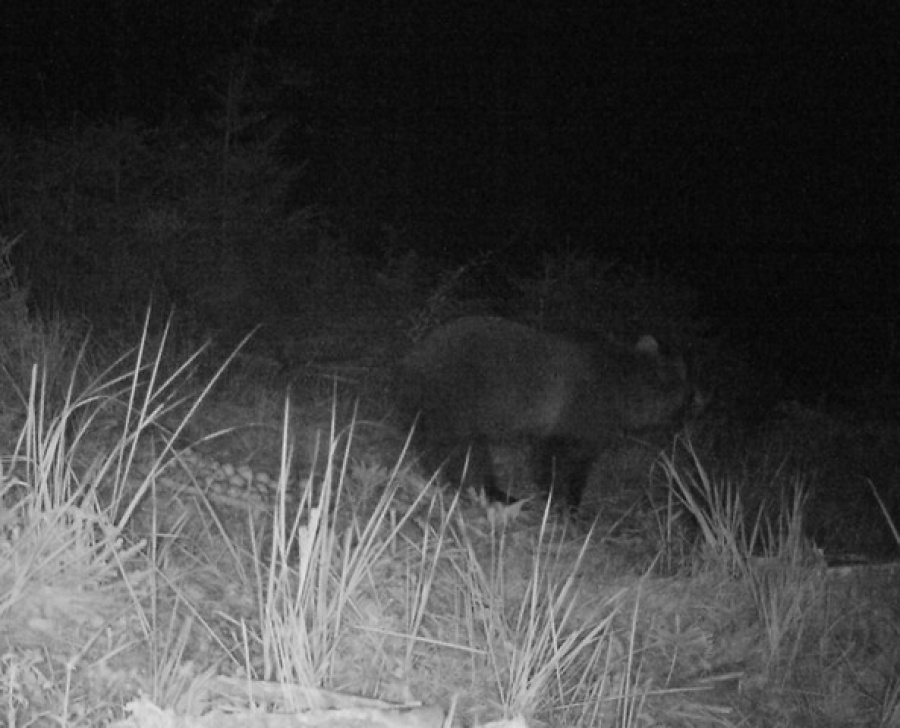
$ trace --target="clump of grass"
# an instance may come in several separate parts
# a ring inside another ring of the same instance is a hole
[[[361,590],[371,584],[376,564],[395,543],[404,527],[430,493],[424,488],[406,512],[397,515],[393,507],[400,480],[392,476],[371,511],[363,521],[355,513],[347,529],[341,529],[335,519],[345,496],[346,466],[352,437],[352,425],[343,443],[332,419],[332,431],[324,457],[326,465],[321,477],[309,476],[301,490],[299,502],[290,508],[286,497],[292,454],[288,436],[289,406],[286,406],[279,495],[268,553],[257,553],[254,563],[267,565],[265,573],[257,572],[257,594],[264,679],[295,683],[308,687],[321,687],[332,680],[336,652],[352,621],[351,614],[362,597]],[[421,610],[426,603],[430,580],[418,579],[421,591],[409,626],[414,630],[421,621]],[[289,510],[295,514],[289,520]]]
[[[584,538],[574,559],[567,554],[572,542],[565,530],[553,527],[559,523],[549,502],[545,507],[536,539],[528,548],[527,568],[521,566],[521,545],[507,529],[513,524],[503,518],[491,519],[490,555],[486,562],[465,524],[461,523],[460,537],[465,549],[465,570],[460,574],[468,604],[465,611],[480,618],[479,630],[483,635],[503,714],[508,720],[517,716],[550,718],[553,723],[576,726],[598,725],[601,718],[613,722],[617,711],[627,712],[623,706],[634,698],[629,669],[612,626],[619,613],[623,590],[619,590],[599,601],[582,591],[580,570],[592,539]],[[521,567],[529,570],[521,579],[511,578]],[[631,718],[620,725],[632,725]]]
[[[162,375],[165,333],[158,348],[150,350],[146,325],[139,345],[93,378],[82,368],[84,345],[75,360],[60,399],[54,356],[32,365],[21,427],[11,455],[2,460],[3,534],[7,556],[0,565],[0,618],[8,625],[18,625],[26,633],[38,627],[46,639],[71,641],[73,633],[91,633],[61,654],[49,652],[43,668],[52,673],[61,667],[66,677],[64,685],[43,684],[36,698],[28,681],[6,682],[11,707],[6,719],[10,726],[26,721],[17,704],[31,704],[66,721],[74,710],[84,712],[85,695],[78,695],[76,675],[108,662],[127,648],[122,644],[104,647],[105,636],[118,615],[134,610],[140,630],[152,645],[161,632],[154,609],[146,610],[145,599],[158,591],[147,587],[159,574],[147,557],[156,542],[130,541],[126,528],[139,505],[155,486],[156,478],[173,458],[178,431],[164,435],[156,457],[138,467],[138,454],[150,435],[165,432],[160,426],[162,418],[183,404],[177,388],[184,382],[192,360],[185,361],[170,374]],[[183,648],[183,638],[169,643],[163,660],[155,665],[171,668]],[[97,431],[106,427],[110,416],[119,432],[98,446]],[[38,683],[38,663],[30,662],[29,672]],[[159,670],[154,671],[154,685],[161,688]],[[10,651],[11,666],[18,664],[15,651]],[[34,621],[34,613],[44,614],[41,624]]]
[[[754,516],[746,513],[737,488],[726,480],[714,482],[690,445],[685,443],[691,459],[690,467],[676,467],[672,459],[664,458],[662,465],[672,495],[697,526],[697,547],[692,563],[694,569],[714,569],[725,579],[738,579],[748,591],[766,638],[766,671],[778,666],[787,675],[805,636],[804,631],[812,615],[822,602],[824,586],[824,560],[803,534],[803,513],[806,496],[801,482],[794,483],[792,500],[782,502],[774,525],[764,517],[764,503]]]

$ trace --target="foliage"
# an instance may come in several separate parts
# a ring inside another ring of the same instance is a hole
[[[273,156],[268,140],[250,140],[223,151],[219,140],[189,135],[176,128],[149,129],[129,120],[114,124],[90,124],[52,131],[47,138],[19,138],[7,132],[2,141],[19,152],[8,161],[11,184],[6,188],[4,216],[6,222],[26,231],[15,257],[17,271],[27,280],[42,306],[89,312],[96,321],[143,309],[152,297],[159,308],[196,305],[213,291],[230,302],[252,300],[262,282],[283,264],[278,255],[294,244],[295,229],[271,213],[280,205],[291,174]]]

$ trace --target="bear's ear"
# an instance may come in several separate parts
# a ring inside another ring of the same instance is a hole
[[[656,339],[651,335],[642,335],[635,346],[635,350],[639,353],[644,355],[656,357],[659,356],[659,345]]]

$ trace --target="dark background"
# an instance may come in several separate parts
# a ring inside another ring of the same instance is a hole
[[[735,342],[744,342],[761,367],[775,368],[800,396],[812,396],[896,377],[900,274],[899,215],[900,45],[894,4],[869,2],[721,3],[424,2],[176,0],[90,2],[5,0],[1,8],[2,119],[20,138],[99,120],[135,119],[151,130],[175,124],[199,133],[214,132],[223,79],[234,78],[238,59],[253,58],[253,74],[266,96],[255,99],[259,125],[278,126],[282,158],[303,170],[282,198],[285,211],[316,204],[402,222],[421,254],[461,261],[521,235],[552,245],[568,240],[603,255],[666,271],[690,282],[700,294],[700,309]],[[5,233],[16,234],[13,216],[6,216]]]

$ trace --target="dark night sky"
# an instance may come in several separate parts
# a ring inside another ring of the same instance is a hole
[[[269,65],[314,80],[306,95],[281,108],[318,134],[304,152],[324,168],[336,155],[328,140],[354,138],[383,150],[382,181],[391,205],[433,214],[450,237],[479,241],[497,230],[499,210],[507,220],[532,216],[559,239],[593,240],[603,253],[653,259],[690,277],[703,292],[709,310],[738,323],[742,335],[773,340],[773,353],[793,345],[801,371],[838,358],[849,361],[843,378],[884,365],[887,339],[900,311],[900,153],[900,28],[893,3],[843,2],[756,3],[374,2],[339,0],[283,1],[260,18],[254,42]],[[82,1],[5,0],[2,45],[6,115],[39,126],[80,114],[90,117],[130,114],[153,124],[167,117],[201,118],[210,109],[204,90],[211,69],[247,43],[254,25],[250,3],[233,0]]]

